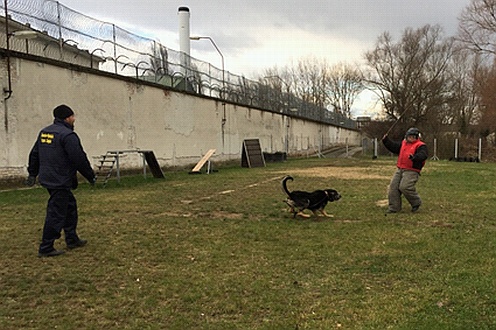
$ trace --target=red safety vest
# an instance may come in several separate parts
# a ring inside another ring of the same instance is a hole
[[[413,160],[409,159],[409,155],[414,155],[418,147],[426,144],[419,139],[414,142],[410,143],[405,140],[402,141],[401,147],[397,162],[397,167],[401,169],[411,170],[413,171],[420,172],[420,169],[413,168]],[[425,161],[422,163],[425,164]]]

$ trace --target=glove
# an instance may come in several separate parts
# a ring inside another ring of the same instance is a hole
[[[25,182],[26,185],[30,187],[34,186],[34,185],[36,181],[36,177],[34,176],[28,176],[28,177]]]

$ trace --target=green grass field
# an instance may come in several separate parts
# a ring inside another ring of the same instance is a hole
[[[124,177],[119,185],[114,180],[104,189],[83,184],[75,192],[79,205],[79,235],[89,241],[87,246],[54,258],[37,258],[48,193],[42,188],[0,191],[0,239],[2,250],[0,261],[0,329],[363,329],[496,329],[496,164],[428,161],[417,187],[424,201],[421,211],[413,215],[406,201],[402,213],[385,216],[386,188],[395,169],[395,158],[384,157],[379,159],[303,159],[269,164],[264,168],[220,168],[218,173],[193,175],[182,172],[166,172],[166,180],[136,176]],[[296,179],[288,184],[291,189],[335,188],[343,198],[325,208],[334,218],[293,219],[285,206],[279,180],[287,173]],[[58,240],[56,248],[66,248],[62,240]]]

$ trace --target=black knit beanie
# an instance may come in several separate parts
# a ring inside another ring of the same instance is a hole
[[[62,119],[63,120],[73,115],[74,113],[72,109],[66,105],[59,105],[53,110],[53,114],[54,118]]]

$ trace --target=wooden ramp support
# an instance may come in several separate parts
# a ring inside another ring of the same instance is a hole
[[[260,144],[259,139],[247,139],[243,141],[241,167],[264,167],[266,166],[264,157],[261,148]]]
[[[192,174],[197,174],[201,173],[201,170],[204,165],[208,162],[209,165],[207,170],[207,174],[210,173],[210,157],[215,153],[216,149],[210,149],[201,159],[196,165],[189,173]]]
[[[162,170],[155,156],[153,151],[141,151],[141,152],[145,158],[149,168],[152,173],[153,177],[158,178],[164,178],[164,175]]]
[[[96,183],[102,183],[103,187],[105,187],[108,181],[112,174],[115,165],[117,160],[117,158],[115,154],[107,152],[105,155],[101,155],[97,165],[97,170],[95,174]]]

